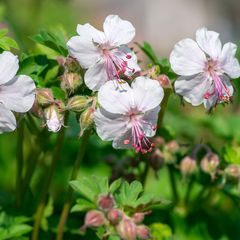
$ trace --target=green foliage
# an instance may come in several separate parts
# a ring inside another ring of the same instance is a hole
[[[11,48],[18,49],[19,49],[19,47],[16,41],[11,38],[7,36],[6,36],[8,32],[8,29],[0,29],[0,49],[9,51]]]
[[[4,212],[0,212],[0,239],[3,240],[11,239],[11,240],[15,239],[22,240],[26,239],[22,236],[28,233],[32,230],[32,227],[25,223],[29,221],[29,218],[23,217],[25,216],[20,216],[16,217],[8,215]]]
[[[224,148],[224,153],[223,155],[226,162],[229,163],[240,164],[240,146],[236,145],[235,146],[229,145]]]
[[[155,240],[171,240],[172,238],[172,231],[170,227],[166,224],[160,223],[154,223],[149,226],[151,230],[152,236],[154,239]]]

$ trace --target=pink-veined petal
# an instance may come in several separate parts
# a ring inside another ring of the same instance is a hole
[[[8,132],[13,131],[16,129],[16,120],[14,114],[2,104],[0,104],[0,134],[4,132]]]
[[[196,35],[196,40],[201,49],[206,53],[213,59],[216,60],[220,57],[221,53],[222,44],[219,38],[219,33],[212,31],[208,31],[208,29],[206,28],[201,28],[197,30]]]
[[[18,62],[18,57],[10,52],[8,51],[4,51],[4,52],[0,54],[0,85],[1,85],[8,82],[10,80],[15,76],[17,72],[19,67]]]
[[[204,71],[205,64],[207,60],[205,55],[201,49],[199,47],[196,42],[191,39],[183,39],[175,45],[173,51],[171,52],[170,59],[171,66],[174,72],[178,74],[178,75],[189,76],[197,74]]]
[[[85,83],[89,89],[93,90],[94,91],[98,91],[103,84],[107,81],[108,81],[108,77],[107,74],[104,60],[100,60],[102,61],[99,61],[90,67],[89,68],[86,72],[84,78]]]
[[[133,90],[133,94],[134,100],[135,105],[140,111],[145,112],[159,106],[163,98],[164,94],[163,90],[158,81],[150,79],[146,77],[140,76],[142,77],[137,77],[134,81],[131,86]]]
[[[120,83],[116,80],[110,80],[105,83],[100,89],[98,95],[98,100],[100,104],[103,108],[109,112],[117,114],[123,114],[127,113],[130,109],[134,107],[134,100],[132,94],[132,90],[128,84],[129,83],[124,82]],[[119,88],[119,84],[121,84],[121,90],[120,88]]]
[[[229,42],[229,43],[224,44],[221,54],[220,60],[221,68],[226,74],[232,78],[238,78],[240,75],[240,66],[238,61],[235,57],[235,56],[237,49],[237,45]]]
[[[198,74],[198,75],[186,77],[180,77],[176,80],[174,85],[176,93],[182,96],[186,101],[190,103],[194,106],[197,106],[203,103],[204,98],[204,94],[208,91],[209,91],[211,85],[211,81],[203,74]]]
[[[135,35],[135,29],[131,23],[129,21],[123,20],[118,16],[116,15],[109,15],[105,20],[103,26],[103,27],[106,37],[108,40],[111,46],[118,46],[129,43],[134,37]]]
[[[33,105],[35,98],[35,91],[36,89],[34,81],[28,76],[24,75],[18,75],[20,76],[16,76],[11,80],[3,85],[0,86],[0,102],[6,107],[11,110],[22,113],[25,112],[29,111]]]

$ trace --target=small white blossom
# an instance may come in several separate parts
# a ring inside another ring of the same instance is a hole
[[[15,130],[16,126],[16,120],[14,115],[11,111],[22,113],[29,111],[33,105],[35,98],[35,85],[33,80],[29,76],[23,75],[16,76],[19,66],[18,61],[18,57],[7,51],[4,51],[0,56],[0,133],[7,132]]]
[[[138,65],[136,55],[125,45],[132,40],[135,35],[135,29],[129,21],[123,20],[118,15],[109,15],[105,20],[103,26],[104,32],[98,30],[89,24],[79,25],[77,27],[77,32],[80,36],[75,36],[70,39],[67,44],[71,56],[77,59],[79,63],[83,68],[88,69],[85,74],[84,80],[86,84],[91,90],[96,91],[108,80],[116,79],[120,80],[121,74],[127,77],[131,76],[136,72],[141,71]]]
[[[116,80],[106,82],[100,89],[98,95],[98,100],[101,106],[100,108],[96,110],[94,117],[97,133],[102,140],[113,141],[113,148],[128,148],[133,147],[138,152],[144,153],[152,150],[153,145],[148,138],[155,135],[159,109],[160,111],[160,104],[163,98],[164,93],[162,88],[156,80],[152,80],[146,77],[137,77],[131,85],[131,88],[127,83],[123,83],[125,91],[116,90]]]
[[[193,40],[188,38],[182,40],[176,44],[170,56],[170,61],[172,69],[179,75],[182,75],[175,81],[175,89],[177,93],[183,96],[185,100],[195,106],[197,106],[203,103],[206,109],[210,109],[220,103],[229,101],[233,94],[233,88],[228,78],[238,78],[240,75],[240,68],[238,60],[235,57],[237,46],[230,42],[226,43],[223,47],[219,38],[219,34],[213,31],[209,31],[205,28],[202,28],[196,31],[196,42]]]

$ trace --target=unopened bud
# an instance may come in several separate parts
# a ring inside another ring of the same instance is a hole
[[[103,195],[98,198],[98,207],[103,210],[108,210],[113,208],[115,204],[115,202],[113,196],[110,194],[106,194],[108,195]]]
[[[195,173],[197,169],[196,160],[189,156],[187,156],[181,161],[180,165],[180,169],[182,174],[185,175],[189,175]]]
[[[171,82],[168,77],[167,75],[163,74],[160,75],[155,78],[154,79],[158,81],[160,85],[164,88],[172,88]]]
[[[153,142],[157,148],[158,147],[163,146],[165,144],[165,140],[161,137],[157,136],[158,137],[154,137]]]
[[[36,99],[37,103],[41,106],[47,106],[53,103],[54,99],[51,89],[45,88],[41,88],[43,89],[37,89],[36,94]]]
[[[225,172],[227,176],[238,179],[240,179],[240,165],[234,164],[230,164],[232,165],[227,166],[225,170],[223,171]]]
[[[127,218],[123,218],[117,226],[117,231],[120,237],[125,240],[136,240],[137,234],[136,230],[136,226],[134,222],[131,219]]]
[[[80,124],[81,131],[80,132],[80,138],[83,135],[84,131],[88,129],[92,124],[93,122],[93,117],[94,109],[91,107],[87,108],[81,115],[79,120]]]
[[[82,80],[79,74],[70,72],[71,73],[65,73],[62,77],[61,88],[65,90],[70,90],[68,91],[73,92],[82,84]]]
[[[145,214],[146,213],[141,212],[137,212],[133,214],[135,215],[132,216],[132,220],[136,223],[137,223],[137,224],[142,222],[144,220]]]
[[[112,209],[108,212],[107,217],[108,219],[112,225],[117,225],[120,221],[122,218],[122,212],[120,210],[116,209]]]
[[[149,228],[147,226],[143,225],[140,225],[136,227],[137,236],[139,239],[146,240],[150,238],[151,237],[151,233]]]
[[[68,103],[67,104],[67,109],[75,112],[80,112],[84,110],[88,105],[91,100],[90,98],[89,100],[89,98],[85,96],[82,96],[78,95],[80,96],[75,96],[69,99]]]
[[[213,153],[209,153],[205,155],[202,159],[200,164],[202,169],[205,173],[209,173],[211,175],[215,173],[220,161],[219,162],[219,158],[218,155],[217,155]]]
[[[44,116],[46,120],[46,124],[48,128],[49,131],[54,132],[58,132],[61,128],[64,122],[64,117],[63,113],[60,113],[59,109],[56,105],[52,105],[44,109]]]
[[[88,227],[99,227],[103,226],[106,222],[106,220],[103,213],[101,211],[95,210],[91,210],[89,211],[88,211],[85,217],[84,224],[81,228],[82,232],[83,231]]]
[[[155,148],[153,152],[150,156],[149,161],[150,166],[156,171],[160,169],[164,164],[164,159],[163,154],[159,149]]]
[[[167,150],[173,153],[176,153],[179,149],[180,148],[178,143],[176,142],[178,141],[173,140],[171,141],[169,141],[165,146]]]

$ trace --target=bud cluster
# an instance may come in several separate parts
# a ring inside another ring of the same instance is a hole
[[[136,212],[129,216],[120,208],[118,208],[115,200],[112,194],[105,194],[98,197],[97,202],[98,209],[91,210],[86,213],[84,224],[81,228],[82,231],[84,231],[89,227],[93,228],[104,227],[106,231],[105,235],[112,235],[110,234],[118,235],[121,239],[126,240],[134,240],[139,239],[146,240],[150,238],[151,234],[149,228],[142,223],[146,214],[150,212]]]

